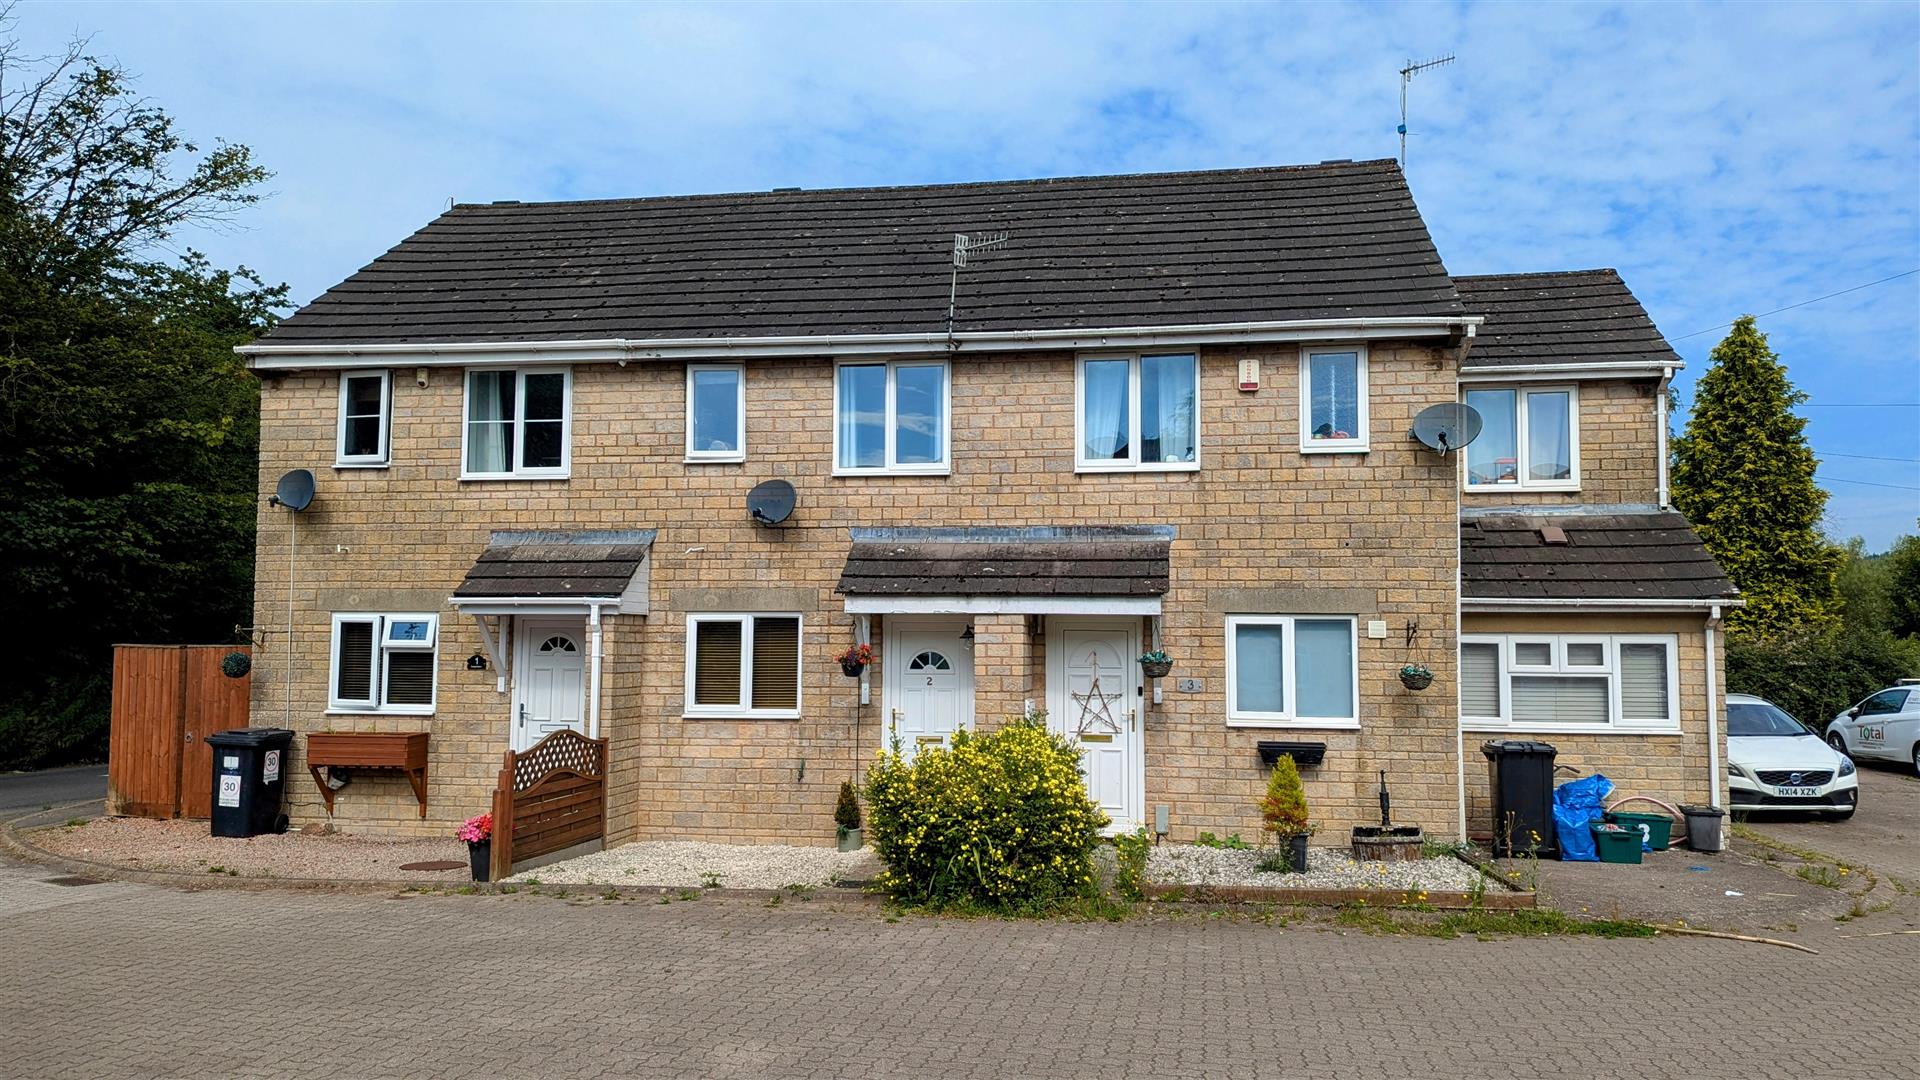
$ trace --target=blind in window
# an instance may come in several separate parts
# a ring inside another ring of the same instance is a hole
[[[1464,717],[1492,718],[1501,716],[1499,705],[1499,645],[1491,643],[1470,643],[1461,645],[1461,710]]]
[[[752,687],[752,707],[758,709],[792,709],[798,706],[799,654],[799,619],[787,617],[761,617],[754,620]]]
[[[1627,643],[1620,645],[1622,718],[1636,720],[1672,720],[1668,679],[1667,645],[1659,643]]]
[[[390,651],[386,654],[387,674],[386,705],[430,705],[433,699],[435,652],[427,650]]]
[[[372,699],[372,657],[373,625],[371,621],[344,621],[339,624],[335,670],[336,678],[335,696],[338,700],[362,702]]]
[[[1605,724],[1609,720],[1608,681],[1605,677],[1582,676],[1513,676],[1511,685],[1513,720],[1519,722],[1586,724]]]
[[[696,623],[695,642],[694,705],[740,705],[742,626],[741,622],[708,620]]]

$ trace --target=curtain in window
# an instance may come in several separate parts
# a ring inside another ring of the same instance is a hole
[[[693,401],[691,411],[693,429],[690,441],[690,450],[695,453],[737,453],[740,449],[740,434],[741,428],[739,383],[741,372],[730,369],[696,369],[692,375]]]
[[[792,709],[798,707],[799,661],[799,620],[791,617],[759,617],[754,620],[752,671],[751,675],[752,707],[758,709]]]
[[[558,469],[564,462],[564,420],[567,375],[559,372],[524,375],[524,425],[520,467],[528,469]]]
[[[506,473],[512,470],[510,455],[513,439],[514,393],[514,371],[470,371],[468,382],[468,424],[467,471],[471,473]]]
[[[1141,461],[1146,462],[1192,462],[1196,460],[1196,357],[1189,355],[1143,356],[1141,360]]]
[[[1526,395],[1528,434],[1528,470],[1530,479],[1549,481],[1570,479],[1572,456],[1570,443],[1571,437],[1570,394],[1562,392],[1531,392]]]
[[[1355,716],[1352,688],[1354,674],[1353,633],[1351,624],[1344,620],[1298,619],[1295,623],[1295,715],[1302,717],[1331,718],[1351,718]]]
[[[1235,627],[1234,656],[1235,696],[1236,710],[1243,713],[1284,713],[1284,626],[1277,624],[1243,624]]]
[[[1606,724],[1609,720],[1608,691],[1609,680],[1604,677],[1580,676],[1516,676],[1511,679],[1512,719],[1516,722]]]
[[[739,621],[706,620],[695,623],[694,705],[741,705],[742,625]]]
[[[944,427],[945,368],[941,365],[901,365],[895,368],[895,464],[936,464],[945,460]]]
[[[1359,357],[1357,352],[1311,354],[1309,358],[1310,438],[1316,440],[1356,439],[1360,437]]]
[[[1477,718],[1500,718],[1500,684],[1499,645],[1491,643],[1467,643],[1460,646],[1461,664],[1461,711],[1463,716]]]
[[[1106,460],[1128,461],[1131,457],[1130,432],[1130,361],[1125,359],[1088,360],[1083,367],[1082,405],[1083,431],[1082,459],[1090,462]]]
[[[1474,485],[1515,484],[1519,481],[1516,406],[1516,391],[1510,390],[1469,390],[1466,395],[1466,403],[1480,414],[1483,422],[1481,433],[1466,449],[1469,483]]]
[[[848,365],[838,368],[839,388],[838,412],[839,468],[880,468],[886,466],[885,453],[886,367],[882,364],[868,365]]]
[[[385,410],[382,390],[384,379],[378,375],[347,378],[345,400],[344,441],[339,453],[343,457],[362,457],[367,458],[384,456],[380,441],[380,430]]]
[[[373,650],[374,626],[371,621],[342,621],[338,626],[335,698],[342,701],[367,702],[373,698]]]
[[[1672,720],[1669,694],[1667,646],[1659,643],[1628,643],[1620,645],[1620,665],[1622,718],[1630,720]]]

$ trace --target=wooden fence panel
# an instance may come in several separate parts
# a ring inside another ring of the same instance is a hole
[[[517,864],[605,836],[607,742],[564,729],[551,734],[523,753],[506,752],[494,794],[493,811],[492,875],[495,881],[510,875]]]
[[[251,672],[239,678],[226,677],[221,666],[226,655],[235,651],[251,654],[250,648],[226,646],[186,647],[186,702],[180,761],[180,816],[191,818],[210,818],[212,807],[212,749],[205,741],[206,736],[222,731],[248,727],[250,714]]]
[[[210,733],[249,726],[251,675],[236,679],[226,677],[220,663],[229,652],[251,652],[246,646],[174,646],[118,645],[115,649],[109,753],[109,790],[107,809],[110,814],[161,818],[210,816],[212,751],[203,740]]]

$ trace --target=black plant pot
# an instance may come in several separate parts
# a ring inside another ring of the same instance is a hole
[[[840,661],[844,676],[858,679],[862,674],[866,665],[857,661],[844,659]]]
[[[1305,834],[1293,836],[1287,839],[1288,851],[1288,872],[1305,872],[1308,868],[1308,838]]]
[[[1427,689],[1431,684],[1433,680],[1431,673],[1401,673],[1400,679],[1404,686],[1410,690],[1419,691]]]
[[[491,850],[491,839],[475,842],[469,842],[469,848],[472,879],[477,882],[488,882],[490,878]]]
[[[1150,679],[1160,679],[1166,677],[1172,669],[1172,661],[1142,662],[1143,674]]]

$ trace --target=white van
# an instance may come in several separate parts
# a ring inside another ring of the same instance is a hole
[[[1871,759],[1909,763],[1920,774],[1920,679],[1902,679],[1894,686],[1875,693],[1833,719],[1827,730],[1826,740],[1831,747],[1856,759]]]

